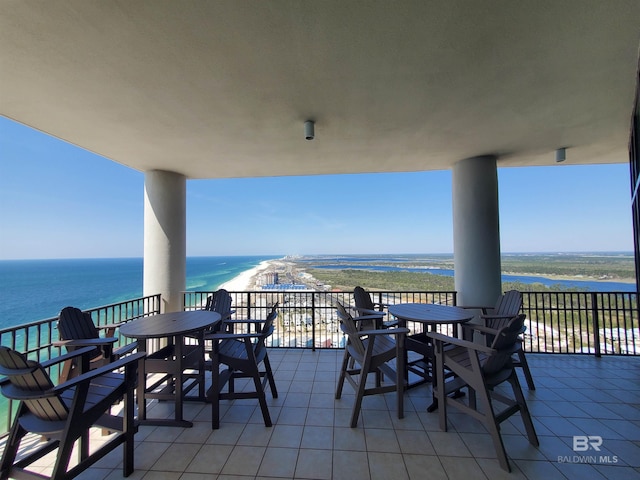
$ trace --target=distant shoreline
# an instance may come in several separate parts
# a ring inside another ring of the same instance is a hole
[[[636,280],[633,278],[605,278],[605,279],[589,276],[580,275],[572,276],[568,275],[542,274],[519,272],[502,271],[502,275],[513,275],[544,278],[550,280],[582,281],[609,283],[625,283],[634,284]]]
[[[256,283],[259,275],[279,260],[266,260],[261,262],[256,266],[250,269],[240,273],[240,274],[228,281],[221,284],[218,288],[221,289],[225,289],[228,291],[240,291],[251,290],[256,287]]]
[[[262,274],[268,271],[280,271],[287,270],[293,273],[300,278],[304,277],[304,283],[312,285],[317,283],[317,280],[305,271],[317,267],[312,261],[308,265],[298,262],[294,259],[284,257],[281,259],[267,260],[263,261],[257,266],[243,272],[234,278],[222,284],[219,288],[223,288],[229,291],[245,291],[258,290],[262,287],[258,283]],[[501,275],[513,275],[525,277],[544,279],[550,281],[556,281],[595,282],[603,284],[614,283],[635,284],[635,279],[631,278],[599,278],[583,275],[566,275],[542,274],[504,271]],[[350,266],[345,266],[344,270],[348,270]],[[432,275],[438,275],[435,269]]]

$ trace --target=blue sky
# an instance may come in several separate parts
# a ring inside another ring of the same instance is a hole
[[[432,172],[239,179],[188,180],[187,185],[187,254],[191,256],[362,253],[450,253],[453,249],[451,183],[451,171]],[[143,174],[0,116],[0,259],[45,258],[139,257],[143,254]],[[498,169],[502,252],[591,251],[633,251],[628,164],[586,166],[552,165],[547,167],[503,168]]]

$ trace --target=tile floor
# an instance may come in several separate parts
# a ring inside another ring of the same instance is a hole
[[[439,430],[437,413],[426,413],[426,407],[431,401],[431,390],[428,384],[411,390],[405,396],[405,419],[396,419],[394,394],[366,397],[358,428],[348,428],[354,394],[347,383],[342,400],[334,400],[335,386],[343,351],[271,349],[270,355],[280,396],[269,403],[275,426],[265,428],[256,400],[224,401],[220,430],[212,431],[210,425],[210,405],[187,403],[184,417],[195,422],[192,428],[142,426],[136,436],[135,471],[130,479],[186,480],[217,479],[448,479],[640,479],[640,357],[609,357],[597,359],[592,356],[553,355],[528,355],[537,389],[533,391],[524,390],[536,427],[541,446],[537,449],[528,443],[518,414],[502,424],[502,433],[512,468],[509,474],[499,467],[490,437],[476,420],[450,409],[450,428],[446,433]],[[80,477],[95,480],[121,478],[121,449],[117,449]],[[601,436],[600,451],[577,452],[572,449],[573,436]],[[166,404],[153,403],[153,416],[172,413]]]

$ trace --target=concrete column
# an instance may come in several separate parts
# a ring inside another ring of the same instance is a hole
[[[182,309],[182,292],[186,287],[186,176],[172,172],[155,170],[145,173],[144,226],[144,262],[143,295],[151,295],[160,293],[162,297],[162,308],[164,312],[178,311]]]
[[[454,165],[452,173],[455,287],[458,293],[458,305],[493,305],[502,291],[501,280],[501,270],[498,195],[496,156],[482,156],[463,160]]]

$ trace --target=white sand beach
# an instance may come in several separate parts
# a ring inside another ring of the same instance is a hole
[[[227,290],[228,291],[245,291],[253,289],[255,286],[256,277],[271,265],[272,261],[262,261],[260,264],[253,268],[242,272],[240,274],[229,281],[224,283],[219,287]]]

